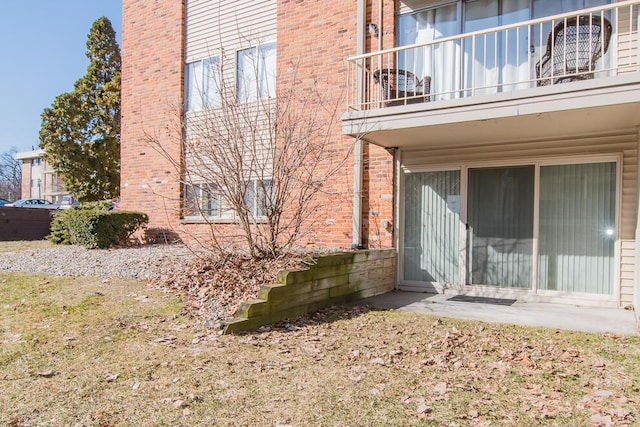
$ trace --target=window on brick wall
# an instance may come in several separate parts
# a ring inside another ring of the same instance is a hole
[[[195,216],[218,217],[222,217],[221,200],[217,185],[212,183],[201,183],[199,184],[190,184],[185,186],[185,215],[191,217]]]
[[[186,64],[185,101],[185,105],[186,111],[197,111],[220,107],[221,103],[220,88],[220,55],[215,56],[192,62]]]
[[[247,188],[247,192],[245,194],[245,204],[255,218],[264,218],[272,205],[272,201],[273,189],[271,180],[251,180]]]
[[[195,184],[186,184],[185,189],[184,205],[185,217],[189,218],[202,217],[224,220],[235,220],[236,216],[231,208],[223,202],[219,187],[213,183],[199,183]],[[249,180],[247,184],[246,192],[244,196],[245,205],[253,217],[260,220],[265,218],[267,213],[271,206],[273,189],[271,180]]]
[[[273,42],[237,51],[236,83],[237,81],[237,94],[239,102],[245,102],[262,98],[271,98],[275,97],[276,74],[276,43]]]

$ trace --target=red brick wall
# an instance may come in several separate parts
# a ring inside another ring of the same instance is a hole
[[[179,140],[179,112],[176,108],[182,100],[183,26],[183,4],[175,0],[123,0],[122,162],[122,208],[144,211],[150,215],[150,228],[177,230],[184,239],[196,234],[203,238],[207,236],[209,225],[192,224],[179,228],[179,175],[177,169],[151,146],[147,140],[151,136],[162,145],[171,157],[178,159],[181,151]],[[277,25],[277,63],[279,86],[283,84],[293,60],[302,76],[300,84],[301,90],[317,81],[319,88],[339,102],[338,118],[345,107],[346,57],[356,54],[357,2],[340,0],[278,0]],[[348,157],[338,173],[324,185],[319,220],[309,227],[310,233],[299,243],[323,246],[350,247],[352,242],[353,149],[354,139],[341,135],[339,119],[332,134],[331,143],[340,158]],[[363,244],[372,247],[389,247],[393,244],[391,228],[383,229],[381,223],[393,219],[393,157],[383,149],[366,146],[364,151]],[[382,13],[384,17],[381,33],[384,47],[392,47],[394,43],[394,0],[384,0]],[[379,23],[378,1],[368,3],[368,21]],[[377,51],[378,40],[367,36],[367,43]]]
[[[289,67],[292,59],[296,60],[300,74],[316,78],[320,86],[337,98],[343,98],[345,94],[346,72],[346,58],[357,53],[357,2],[340,0],[278,0],[278,72]],[[338,125],[332,139],[335,149],[348,157],[343,169],[325,185],[320,220],[313,225],[314,233],[306,239],[306,243],[326,246],[350,247],[352,242],[353,218],[353,156],[351,151],[354,144],[354,138],[342,136]],[[368,220],[374,213],[378,226],[382,218],[391,221],[393,217],[393,165],[392,156],[380,148],[367,146],[364,151],[363,202],[363,243],[368,247],[389,247],[393,245],[391,229],[381,230]],[[393,47],[394,0],[384,0],[382,38],[384,47]],[[367,21],[378,23],[378,2],[369,2],[367,9]],[[378,40],[367,35],[367,44],[377,51]],[[341,102],[339,106],[342,113],[345,103]]]
[[[31,165],[30,161],[21,161],[21,195],[16,195],[14,199],[31,198]]]
[[[366,145],[363,169],[363,222],[362,226],[363,234],[363,246],[370,248],[385,248],[393,246],[393,206],[394,202],[393,183],[393,175],[394,171],[393,150],[389,151],[373,145]]]
[[[281,71],[290,66],[289,62],[292,58],[297,62],[298,72],[303,78],[301,84],[312,85],[313,79],[304,80],[304,76],[315,77],[320,91],[333,97],[336,101],[342,98],[345,86],[345,59],[356,51],[356,1],[347,2],[338,0],[279,0],[278,5],[278,61],[277,68]],[[335,163],[342,155],[348,157],[341,170],[328,182],[324,184],[322,197],[326,199],[320,206],[317,220],[310,228],[314,232],[306,237],[306,243],[324,246],[351,247],[352,237],[353,156],[349,155],[354,143],[353,138],[341,136],[340,127],[336,127],[331,138],[331,144],[336,151]],[[344,108],[342,102],[337,104],[340,109]],[[301,87],[302,92],[310,87]]]
[[[365,148],[365,155],[363,167],[363,221],[362,225],[364,246],[370,248],[384,248],[393,246],[394,198],[393,186],[394,170],[393,152],[368,144]],[[373,52],[379,50],[379,48],[386,49],[395,47],[395,0],[367,1],[367,21],[378,25],[379,37],[373,37],[367,34],[367,52]]]
[[[123,0],[123,13],[122,56],[123,60],[122,77],[121,190],[121,205],[123,209],[143,211],[150,216],[150,229],[176,228],[178,221],[178,214],[180,190],[178,170],[148,142],[149,136],[160,142],[171,158],[180,159],[180,105],[182,98],[183,29],[183,2],[176,0]]]

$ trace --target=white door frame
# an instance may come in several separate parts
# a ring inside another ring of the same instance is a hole
[[[398,155],[396,201],[397,223],[396,246],[398,250],[397,288],[401,290],[455,294],[459,293],[511,297],[534,301],[555,301],[583,303],[603,303],[615,307],[620,296],[620,237],[622,182],[622,154],[605,153],[567,156],[554,156],[531,158],[515,158],[503,161],[481,161],[450,163],[433,166],[429,165],[414,167],[403,166]],[[616,163],[615,228],[613,292],[609,295],[566,293],[559,291],[544,291],[538,289],[539,220],[540,178],[540,166],[597,163],[611,162]],[[525,166],[530,165],[535,166],[534,179],[534,216],[532,280],[531,287],[526,289],[489,287],[482,285],[466,285],[466,279],[468,274],[466,233],[468,194],[468,170],[474,168],[510,166]],[[404,172],[432,172],[460,170],[460,194],[461,200],[458,269],[458,283],[450,284],[409,281],[404,280],[404,253],[405,191]]]

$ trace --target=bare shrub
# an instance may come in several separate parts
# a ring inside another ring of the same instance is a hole
[[[16,160],[15,157],[17,150],[14,146],[8,151],[0,154],[0,196],[11,201],[21,198],[21,166],[20,161]]]
[[[156,135],[147,132],[147,141],[179,171],[182,178],[182,217],[195,219],[208,225],[208,237],[200,239],[221,254],[245,249],[251,258],[274,258],[291,250],[301,238],[309,232],[316,221],[322,198],[317,196],[325,193],[325,183],[343,168],[351,150],[336,146],[340,134],[335,127],[339,125],[338,113],[342,100],[330,91],[324,90],[318,80],[301,76],[293,62],[279,79],[277,91],[267,83],[275,84],[275,76],[263,78],[264,66],[258,54],[244,83],[238,83],[225,72],[226,61],[221,53],[222,60],[207,62],[208,72],[203,73],[209,84],[207,93],[188,90],[188,97],[200,95],[198,111],[187,111],[182,117],[180,129],[169,130],[170,138],[182,147],[182,158],[175,158]],[[174,108],[176,114],[181,114],[182,108]],[[186,108],[190,109],[188,98]]]

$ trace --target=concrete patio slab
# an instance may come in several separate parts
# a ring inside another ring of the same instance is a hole
[[[525,302],[506,300],[475,298],[456,298],[449,295],[396,291],[368,298],[360,301],[374,308],[392,309],[419,314],[427,314],[496,323],[504,323],[597,333],[609,333],[627,335],[638,335],[639,331],[633,311],[621,309],[590,307],[572,305]]]

